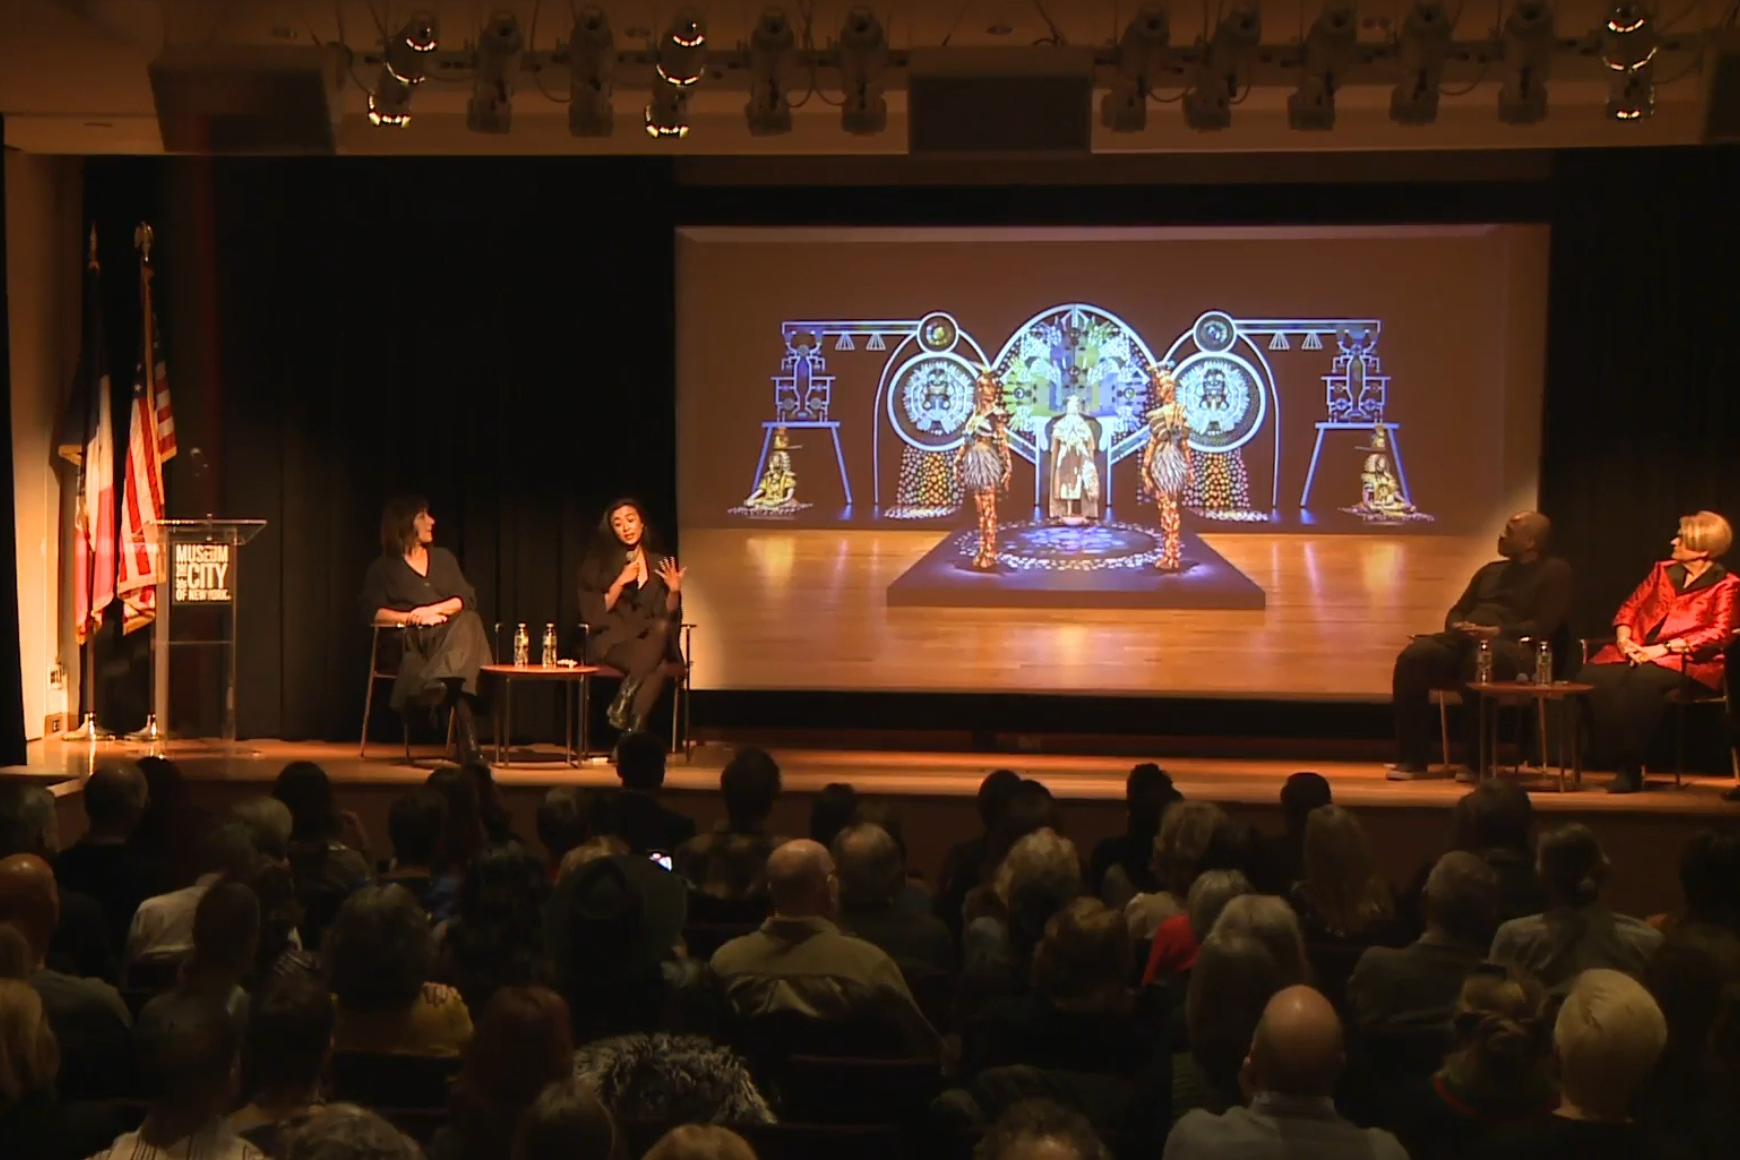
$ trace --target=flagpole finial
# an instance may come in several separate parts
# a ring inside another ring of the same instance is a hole
[[[98,241],[96,224],[92,222],[89,233],[88,250],[88,263],[90,267],[96,267],[98,263],[97,253]]]
[[[136,248],[140,251],[143,258],[146,262],[150,262],[150,253],[154,238],[154,231],[148,223],[141,222],[135,231],[134,240]]]

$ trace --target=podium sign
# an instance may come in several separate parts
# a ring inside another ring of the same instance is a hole
[[[172,547],[172,599],[175,604],[207,605],[233,603],[232,570],[234,547],[232,543],[173,542]]]

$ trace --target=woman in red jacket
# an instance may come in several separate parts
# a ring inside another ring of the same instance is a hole
[[[1617,774],[1607,791],[1628,794],[1642,789],[1642,759],[1665,710],[1668,695],[1686,679],[1715,690],[1722,685],[1726,651],[1737,629],[1736,603],[1740,580],[1716,561],[1732,544],[1730,523],[1712,511],[1682,517],[1669,560],[1656,563],[1647,578],[1618,609],[1613,621],[1616,640],[1591,657],[1576,679],[1595,686],[1588,698],[1595,756],[1614,762]]]

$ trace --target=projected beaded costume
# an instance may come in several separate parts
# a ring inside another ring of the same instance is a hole
[[[1101,512],[1102,490],[1095,458],[1097,441],[1094,424],[1083,416],[1080,396],[1071,394],[1067,399],[1065,412],[1052,427],[1050,442],[1052,469],[1048,511],[1051,518],[1071,523],[1079,523],[1099,519]]]
[[[995,566],[998,523],[997,505],[999,494],[1006,489],[1012,468],[1007,429],[1008,414],[1003,405],[1001,386],[988,369],[977,377],[974,389],[974,409],[964,428],[962,444],[956,454],[955,463],[961,490],[973,497],[978,521],[978,546],[970,566],[986,572]]]
[[[1152,373],[1155,400],[1160,404],[1147,414],[1148,440],[1143,452],[1141,475],[1155,497],[1162,531],[1162,552],[1155,566],[1162,571],[1179,571],[1182,565],[1180,550],[1181,530],[1180,501],[1186,485],[1195,475],[1189,443],[1190,430],[1187,412],[1177,399],[1176,383],[1170,370],[1156,367]]]

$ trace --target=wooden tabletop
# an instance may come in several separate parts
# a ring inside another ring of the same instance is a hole
[[[481,666],[482,672],[510,679],[530,679],[571,680],[595,674],[599,667],[595,665],[532,665],[518,666],[511,664],[491,663]]]
[[[1501,697],[1506,696],[1526,698],[1546,698],[1555,699],[1592,692],[1594,685],[1569,681],[1556,681],[1549,686],[1521,680],[1479,683],[1471,682],[1467,687],[1479,694]]]

